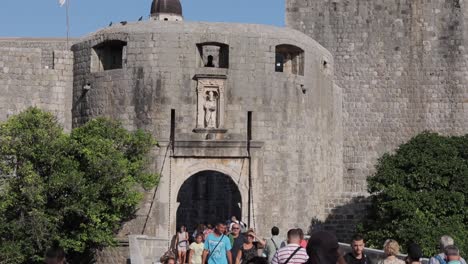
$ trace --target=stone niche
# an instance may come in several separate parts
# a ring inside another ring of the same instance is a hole
[[[197,75],[193,78],[197,81],[197,122],[196,127],[194,130],[195,133],[207,133],[207,138],[211,140],[213,135],[218,138],[220,134],[226,133],[228,131],[224,129],[225,119],[225,109],[226,75],[214,75],[204,74],[202,75]]]

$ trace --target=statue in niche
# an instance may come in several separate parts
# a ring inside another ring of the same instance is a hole
[[[208,61],[205,66],[206,67],[215,67],[214,62],[214,57],[211,55],[210,55],[207,57]]]
[[[217,110],[218,106],[217,99],[214,92],[213,91],[209,91],[204,105],[205,115],[205,127],[208,128],[217,128]]]

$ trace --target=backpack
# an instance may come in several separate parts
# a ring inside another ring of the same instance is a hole
[[[447,264],[446,260],[441,257],[440,255],[436,255],[435,257],[439,262],[439,264]]]

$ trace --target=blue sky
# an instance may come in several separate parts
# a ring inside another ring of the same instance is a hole
[[[65,8],[60,8],[57,0],[1,0],[0,17],[0,37],[62,37],[66,36]],[[267,24],[279,26],[284,26],[285,0],[181,0],[184,10],[185,19],[191,21],[214,21]],[[108,25],[110,21],[137,20],[142,14],[146,18],[149,14],[151,0],[69,0],[70,4],[70,11],[71,37],[78,37],[95,31],[100,28]]]

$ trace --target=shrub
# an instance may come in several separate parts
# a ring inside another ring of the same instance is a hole
[[[42,263],[44,252],[53,244],[58,244],[69,253],[68,257],[72,262],[76,259],[82,260],[92,256],[95,249],[115,244],[114,235],[124,221],[131,219],[142,196],[139,185],[149,189],[157,185],[158,175],[145,172],[146,156],[156,142],[150,135],[141,131],[128,132],[119,123],[105,119],[95,119],[66,135],[52,115],[35,108],[31,108],[0,125],[0,173],[3,179],[0,191],[0,263]]]
[[[375,175],[368,179],[368,190],[371,195],[371,204],[369,213],[360,231],[368,235],[368,244],[380,249],[387,238],[397,239],[403,246],[412,241],[421,245],[425,256],[430,256],[438,253],[438,240],[443,235],[451,235],[464,253],[468,253],[468,135],[447,137],[425,132],[415,137],[405,144],[401,145],[394,154],[385,154],[379,161]]]

